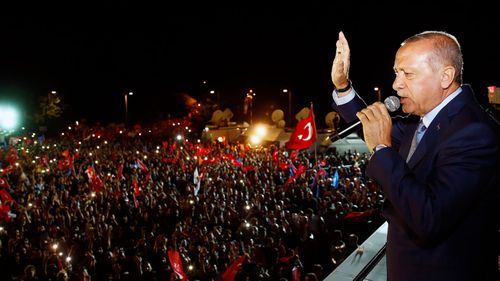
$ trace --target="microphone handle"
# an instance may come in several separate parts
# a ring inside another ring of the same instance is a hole
[[[329,138],[332,142],[336,141],[345,137],[349,134],[357,129],[357,127],[361,127],[361,121],[358,121],[347,128],[343,130],[338,133],[329,136]],[[384,100],[384,104],[389,112],[393,112],[397,110],[400,106],[400,102],[398,98],[395,96],[389,96]]]
[[[357,127],[359,127],[361,123],[361,121],[358,121],[345,129],[337,133],[332,135],[329,137],[332,142],[336,141],[343,138],[354,129]]]

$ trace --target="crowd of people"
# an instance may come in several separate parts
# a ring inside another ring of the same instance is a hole
[[[120,129],[88,128],[82,131],[73,128],[55,138],[44,139],[34,135],[28,135],[0,149],[0,280],[291,280],[322,280],[384,221],[379,212],[384,198],[378,186],[363,175],[370,156],[353,151],[341,154],[332,149],[324,152],[287,151],[273,143],[254,147],[241,143],[231,143],[175,137],[181,131],[136,128],[133,132]],[[177,130],[189,130],[179,124]]]

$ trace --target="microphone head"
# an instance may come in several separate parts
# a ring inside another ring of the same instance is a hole
[[[388,96],[384,101],[384,103],[389,112],[393,112],[399,109],[400,105],[400,101],[398,97],[394,96]]]

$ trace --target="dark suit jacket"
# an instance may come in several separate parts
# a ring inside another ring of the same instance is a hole
[[[393,118],[392,147],[383,149],[373,154],[366,169],[366,174],[378,182],[382,188],[386,199],[382,213],[389,223],[387,249],[387,258],[388,280],[498,280],[499,229],[500,149],[499,124],[483,110],[476,100],[470,86],[464,85],[461,93],[446,105],[432,121],[410,161],[406,163],[409,149],[419,118]],[[355,119],[355,113],[365,106],[363,101],[357,97],[346,105],[332,106],[349,122]]]

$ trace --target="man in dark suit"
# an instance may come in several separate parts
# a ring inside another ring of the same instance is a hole
[[[383,214],[389,224],[387,242],[387,260],[388,280],[499,280],[498,261],[500,148],[499,123],[486,113],[476,100],[470,86],[462,83],[463,60],[460,45],[454,36],[444,32],[428,31],[413,36],[404,41],[396,54],[394,66],[395,77],[393,88],[399,97],[403,112],[410,115],[400,118],[391,118],[384,104],[378,102],[367,106],[354,90],[348,77],[350,64],[350,50],[344,34],[340,31],[335,58],[332,67],[332,80],[335,86],[333,107],[349,123],[357,118],[361,121],[364,139],[369,149],[373,154],[366,168],[366,174],[380,185],[385,195]]]

